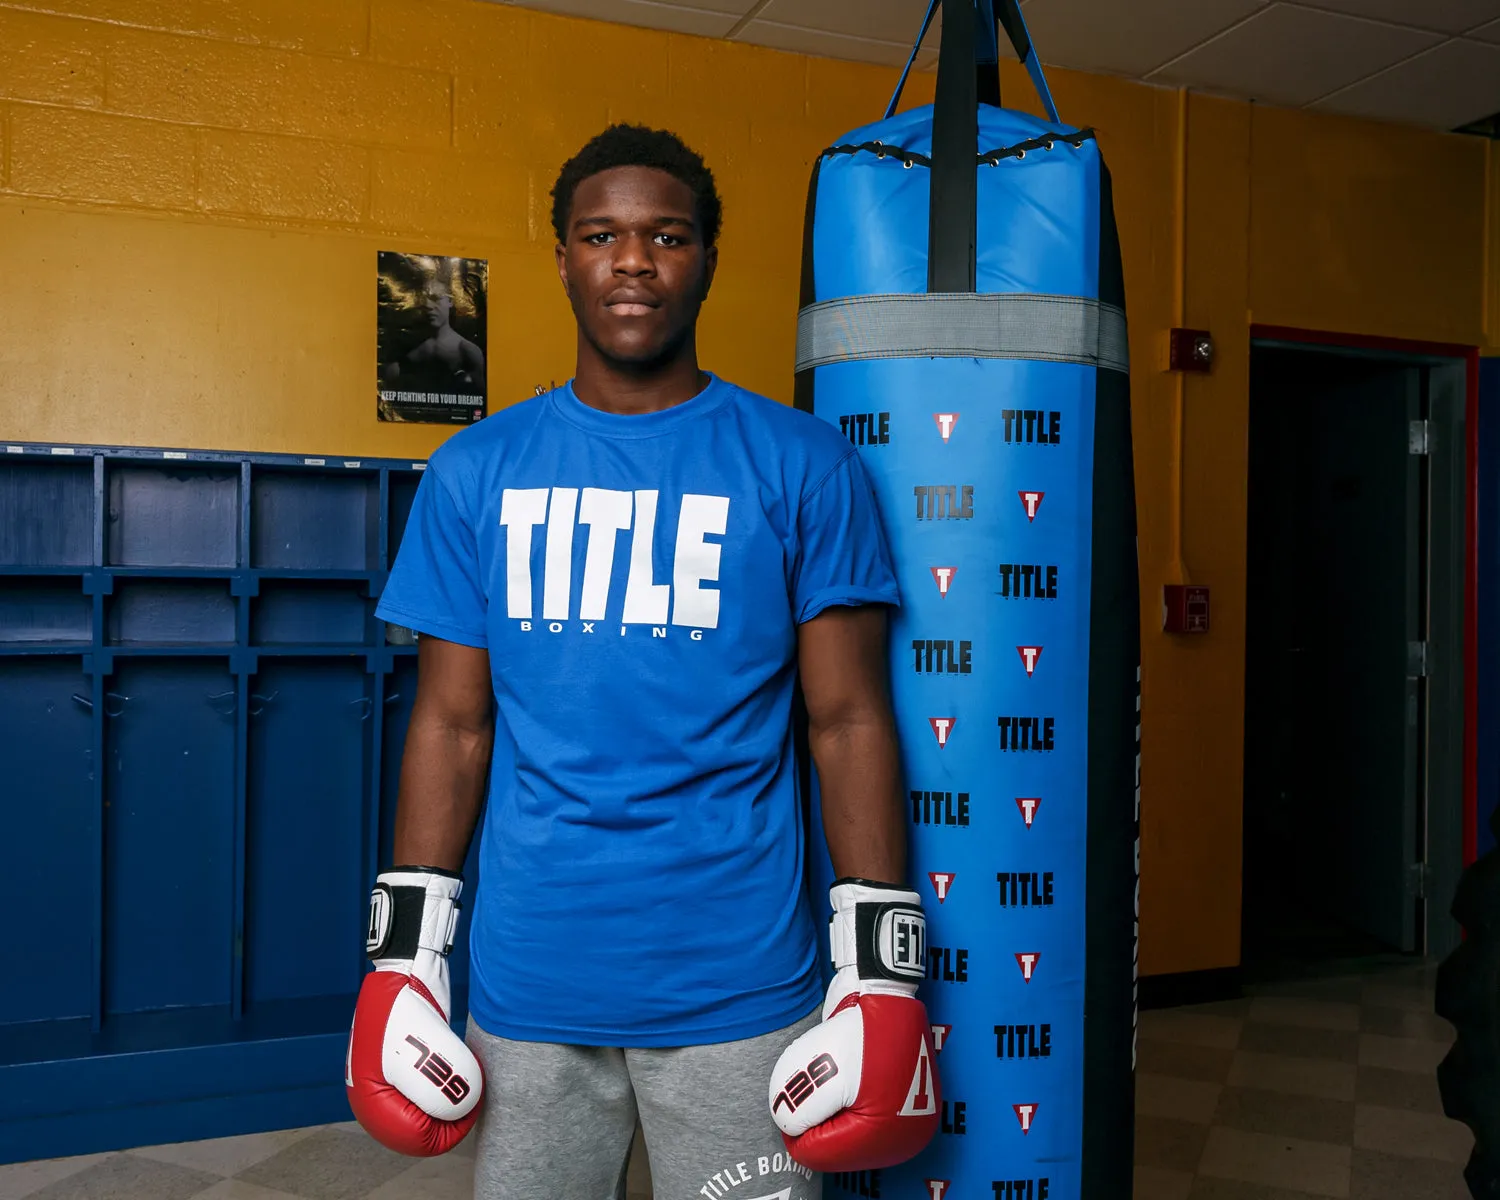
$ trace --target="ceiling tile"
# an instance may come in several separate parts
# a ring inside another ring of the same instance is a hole
[[[881,41],[903,43],[909,48],[919,29],[927,6],[927,0],[772,0],[756,15],[758,19],[791,26]]]
[[[1462,39],[1448,41],[1431,51],[1351,87],[1314,105],[1315,109],[1423,125],[1449,130],[1500,111],[1500,47]]]
[[[1197,48],[1148,77],[1153,82],[1197,85],[1271,103],[1302,106],[1441,42],[1441,36],[1357,18],[1275,4],[1253,18]]]
[[[1463,33],[1500,16],[1500,0],[1374,0],[1297,0],[1300,6],[1337,12],[1452,34]]]
[[[909,44],[854,37],[756,19],[737,35],[736,40],[804,54],[896,66],[903,66],[910,53]]]
[[[1500,20],[1473,31],[1468,36],[1494,44],[1500,44]]]
[[[526,0],[517,6],[535,10],[711,37],[720,37],[727,33],[749,8],[754,0],[694,0],[689,6],[650,0]]]
[[[1024,0],[1023,13],[1042,62],[1059,66],[1139,77],[1266,6],[1266,0],[1125,0],[1103,3],[1099,0]]]

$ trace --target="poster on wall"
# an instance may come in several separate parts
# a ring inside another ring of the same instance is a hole
[[[487,292],[488,266],[486,260],[380,251],[378,255],[377,361],[378,420],[468,425],[482,419],[487,413]]]

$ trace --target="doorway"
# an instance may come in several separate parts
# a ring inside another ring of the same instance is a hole
[[[1242,972],[1248,981],[1297,977],[1360,961],[1439,954],[1457,938],[1446,910],[1462,855],[1463,362],[1447,359],[1259,341],[1252,348],[1249,435]]]

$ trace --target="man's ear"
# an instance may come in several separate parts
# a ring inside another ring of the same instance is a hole
[[[718,252],[717,245],[706,247],[705,254],[704,274],[702,290],[702,299],[706,301],[715,277],[718,260]]]
[[[566,296],[571,300],[571,296],[566,267],[566,247],[559,243],[555,248],[555,257],[558,274]]]

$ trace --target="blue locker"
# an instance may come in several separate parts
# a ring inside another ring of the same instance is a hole
[[[0,657],[0,714],[4,714],[0,819],[0,843],[25,850],[9,856],[10,887],[17,897],[46,898],[51,910],[47,920],[21,920],[11,924],[9,957],[13,965],[24,964],[28,986],[0,988],[0,1062],[5,1060],[4,1031],[46,1021],[87,1021],[92,1013],[93,962],[92,937],[98,836],[93,780],[97,764],[92,749],[93,733],[91,684],[77,655],[50,657]],[[10,629],[0,608],[0,631]]]
[[[415,640],[373,617],[424,463],[112,447],[7,445],[0,465],[0,739],[0,833],[29,851],[15,862],[22,894],[48,896],[55,919],[17,929],[33,986],[0,998],[0,1163],[348,1119],[343,1083],[344,1045],[364,962],[362,937],[367,890],[389,856],[403,742],[416,684]],[[465,1020],[467,944],[454,951],[455,1025]]]
[[[105,815],[104,1006],[106,1015],[231,1004],[231,866],[233,850],[234,732],[232,704],[236,689],[225,659],[121,659],[102,696],[105,712]]]
[[[246,1003],[249,1008],[264,1002],[321,996],[345,996],[351,1009],[364,969],[361,935],[365,916],[365,874],[361,843],[372,700],[363,661],[354,657],[332,660],[290,658],[263,660],[250,697],[246,904]]]

